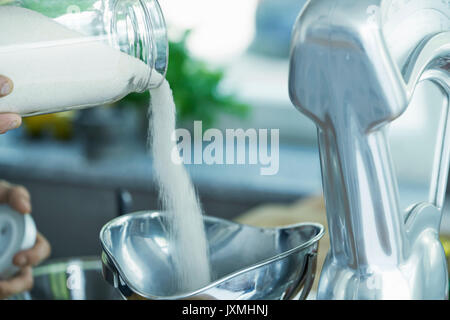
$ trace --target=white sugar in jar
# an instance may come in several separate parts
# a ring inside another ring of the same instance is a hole
[[[0,74],[12,79],[14,86],[13,93],[0,99],[0,113],[13,112],[25,116],[55,112],[100,105],[117,101],[132,92],[142,92],[158,86],[164,78],[167,66],[168,45],[165,23],[157,0],[134,1],[104,0],[80,3],[81,7],[74,5],[66,7],[57,1],[44,1],[33,4],[31,9],[21,7],[30,2],[25,1],[20,5],[0,5]]]

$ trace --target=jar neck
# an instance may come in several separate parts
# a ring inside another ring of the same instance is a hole
[[[144,62],[150,69],[147,75],[141,77],[136,84],[138,92],[142,92],[159,86],[165,78],[168,62],[168,42],[166,26],[162,12],[157,0],[110,0],[110,6],[112,14],[108,17],[111,18],[110,29],[112,45],[123,52]]]

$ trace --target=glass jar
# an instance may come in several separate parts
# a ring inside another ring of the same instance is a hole
[[[0,4],[0,74],[11,79],[14,84],[12,93],[0,99],[0,113],[11,112],[26,116],[63,111],[105,104],[117,101],[133,92],[142,92],[159,86],[164,79],[168,62],[168,42],[164,18],[157,0],[83,0],[79,1],[61,0],[23,0],[19,1],[3,0]]]

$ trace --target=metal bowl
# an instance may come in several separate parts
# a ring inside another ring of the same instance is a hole
[[[164,213],[156,212],[139,212],[114,219],[102,228],[100,238],[103,250],[102,258],[104,278],[119,290],[125,299],[239,299],[243,300],[266,299],[291,299],[296,298],[305,299],[310,291],[315,276],[318,242],[325,232],[322,225],[310,223],[270,229],[252,227],[212,217],[204,217],[205,227],[210,249],[210,258],[213,280],[209,285],[191,292],[175,292],[172,280],[174,273],[170,249],[172,245],[167,241],[163,223]]]
[[[122,300],[120,294],[105,281],[102,276],[102,265],[99,257],[84,257],[82,258],[75,258],[59,260],[52,260],[34,269],[33,273],[34,279],[34,288],[30,291],[13,297],[14,300]]]

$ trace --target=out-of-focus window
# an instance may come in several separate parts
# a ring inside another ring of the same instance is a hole
[[[221,0],[161,0],[160,3],[172,36],[176,36],[177,32],[187,29],[191,29],[192,33],[189,40],[189,48],[193,54],[199,57],[204,58],[212,62],[229,62],[246,51],[253,39],[255,30],[255,24],[254,22],[256,9],[258,4],[258,0],[229,0],[225,1]]]

